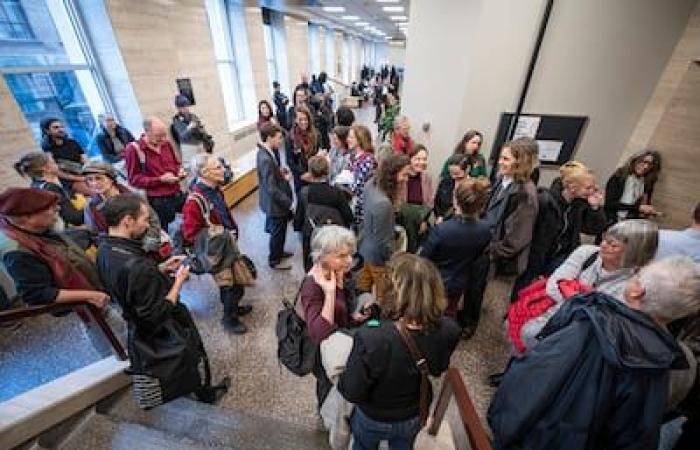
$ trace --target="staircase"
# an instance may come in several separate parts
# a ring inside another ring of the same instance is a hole
[[[149,450],[153,449],[182,450],[217,449],[252,450],[295,449],[314,450],[329,449],[325,433],[286,422],[232,410],[228,410],[183,398],[171,402],[149,411],[140,410],[132,399],[128,388],[100,402],[82,414],[80,419],[59,437],[55,431],[46,433],[43,439],[39,438],[30,449],[89,450],[105,449],[118,450]]]

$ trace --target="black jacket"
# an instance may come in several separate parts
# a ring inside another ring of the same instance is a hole
[[[400,335],[392,321],[382,320],[378,327],[363,326],[354,334],[353,346],[344,371],[338,382],[338,389],[345,399],[353,403],[371,418],[378,421],[387,422],[406,420],[419,415],[420,373],[415,362],[410,356]],[[422,355],[427,359],[429,371],[433,376],[438,376],[448,368],[451,356],[459,340],[461,330],[452,319],[442,317],[437,328],[425,334],[415,331],[409,331]]]
[[[117,163],[123,159],[123,152],[118,154],[115,151],[113,142],[109,134],[103,126],[101,126],[101,131],[95,138],[103,159],[110,163]],[[117,124],[115,131],[115,136],[125,147],[129,143],[136,140],[129,130]]]
[[[568,300],[548,323],[538,337],[541,341],[522,358],[513,359],[489,408],[488,419],[494,438],[494,449],[583,450],[617,449],[634,450],[649,450],[658,448],[659,432],[668,392],[669,369],[687,368],[685,357],[673,337],[642,312],[631,309],[612,297],[599,293],[591,293]]]
[[[484,254],[491,240],[490,226],[482,220],[468,219],[460,217],[454,217],[432,228],[422,246],[421,255],[434,262],[440,272],[448,295],[456,295],[462,293],[468,284],[479,284],[478,280],[471,280],[470,275],[474,272],[468,269],[471,264]]]
[[[448,176],[441,179],[436,190],[434,205],[434,212],[436,217],[442,217],[446,219],[452,216],[453,212],[453,194],[455,182],[451,177]]]
[[[535,276],[545,274],[545,268],[554,260],[563,260],[580,245],[580,233],[596,235],[604,231],[606,223],[606,217],[603,208],[593,210],[585,199],[576,199],[569,203],[563,198],[561,180],[557,178],[549,189],[545,188],[538,188],[538,213],[534,228],[528,263],[528,269]]]
[[[59,203],[60,209],[59,214],[62,220],[67,224],[79,226],[84,224],[84,211],[76,208],[71,201],[70,193],[61,185],[41,180],[32,180],[31,187],[39,189],[44,189],[59,195],[60,198]]]
[[[285,218],[289,217],[291,213],[292,199],[292,193],[290,185],[283,177],[280,171],[280,167],[275,157],[263,145],[259,144],[256,157],[256,165],[258,178],[259,194],[259,202],[260,208],[266,216],[272,217]]]
[[[301,194],[297,200],[297,206],[294,219],[294,230],[303,232],[306,235],[310,236],[313,229],[309,221],[308,207],[310,204],[328,208],[336,211],[329,211],[342,220],[335,224],[349,228],[354,220],[347,195],[341,189],[330,185],[326,182],[313,182],[301,189]],[[316,226],[323,225],[322,223]]]
[[[628,175],[621,175],[618,170],[607,180],[605,191],[605,205],[604,207],[607,219],[608,225],[612,225],[618,221],[617,213],[620,211],[628,211],[628,219],[638,218],[642,217],[639,211],[644,195],[633,205],[626,205],[619,202],[623,194],[626,181]],[[653,190],[653,185],[645,182],[644,193],[650,201]]]

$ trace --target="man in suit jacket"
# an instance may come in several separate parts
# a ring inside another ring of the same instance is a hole
[[[270,234],[269,255],[269,264],[273,269],[284,270],[290,270],[292,265],[282,260],[293,255],[284,251],[287,223],[291,216],[292,196],[290,182],[292,174],[288,169],[280,167],[278,150],[284,141],[282,129],[277,124],[269,123],[261,128],[260,133],[261,141],[258,145],[256,160],[259,190],[259,206],[266,216],[265,231]]]

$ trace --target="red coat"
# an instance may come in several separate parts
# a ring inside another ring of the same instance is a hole
[[[392,147],[395,153],[400,154],[402,153],[408,156],[412,150],[414,145],[413,141],[410,137],[404,138],[400,136],[396,133],[392,133]]]
[[[193,244],[198,232],[208,226],[203,214],[202,209],[194,198],[191,193],[187,198],[182,210],[183,218],[183,225],[182,230],[184,239],[187,244]],[[210,223],[217,225],[221,225],[222,221],[216,209],[209,202],[208,207],[210,212],[209,217]],[[195,184],[192,188],[192,192],[199,194],[201,198],[208,202],[205,197]],[[231,215],[232,220],[235,226],[235,221]]]
[[[139,140],[127,146],[124,152],[125,162],[129,184],[134,187],[145,190],[148,196],[160,197],[172,195],[180,191],[180,183],[167,183],[160,181],[159,177],[168,172],[177,175],[181,167],[180,163],[170,142],[166,140],[160,144],[160,153],[155,152],[146,144],[145,135],[142,135]],[[143,156],[143,165],[137,150],[137,146]]]

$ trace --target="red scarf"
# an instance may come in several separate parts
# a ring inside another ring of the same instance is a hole
[[[54,247],[45,240],[38,236],[22,230],[13,225],[4,217],[0,217],[0,230],[6,234],[6,236],[15,241],[25,248],[41,258],[44,263],[48,265],[52,273],[55,284],[60,289],[95,290],[101,288],[98,286],[93,286],[86,275],[81,272],[72,264],[67,260],[62,252],[58,252]],[[74,244],[64,241],[66,246]]]
[[[401,153],[409,155],[413,148],[413,140],[409,137],[405,137],[405,138],[401,136],[397,133],[392,133],[392,146],[395,153]]]

